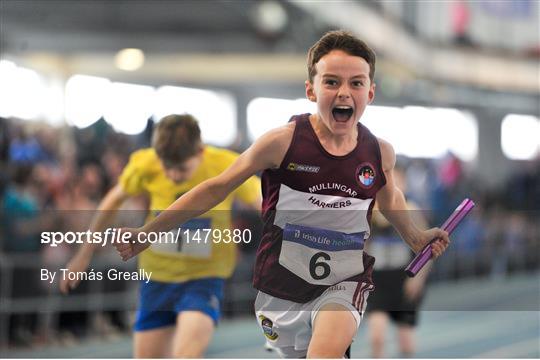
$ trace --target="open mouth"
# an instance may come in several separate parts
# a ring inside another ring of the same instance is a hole
[[[337,106],[332,109],[332,114],[334,118],[337,122],[346,122],[349,120],[353,113],[353,108],[349,106],[343,106],[339,105],[341,106]]]

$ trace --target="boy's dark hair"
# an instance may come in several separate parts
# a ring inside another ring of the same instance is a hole
[[[370,68],[369,76],[372,83],[374,80],[376,56],[374,51],[363,41],[354,36],[349,32],[341,30],[329,31],[324,35],[309,49],[307,61],[308,69],[308,77],[310,82],[312,82],[316,74],[316,65],[321,58],[333,50],[341,50],[352,56],[358,56],[364,59],[369,64]]]
[[[178,115],[174,114],[163,117],[158,123],[152,140],[152,144],[158,156],[163,163],[165,167],[173,167],[182,163],[194,156],[199,154],[203,147],[201,139],[201,131],[195,118],[188,114]]]

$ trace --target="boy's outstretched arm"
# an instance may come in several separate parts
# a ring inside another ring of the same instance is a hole
[[[93,232],[99,232],[104,230],[112,219],[122,204],[129,198],[129,194],[126,193],[119,184],[111,188],[99,204],[95,215],[90,226],[89,230]],[[69,272],[82,272],[86,271],[92,259],[94,252],[101,245],[86,242],[81,245],[76,253],[70,260],[66,266]],[[72,289],[78,286],[80,281],[78,278],[71,280],[67,277],[60,277],[59,286],[62,293],[66,294]]]
[[[123,260],[127,260],[149,247],[149,242],[137,242],[139,232],[158,232],[167,231],[183,223],[208,211],[220,203],[229,194],[251,176],[262,170],[269,168],[275,168],[279,166],[290,144],[294,130],[294,124],[289,124],[283,127],[275,129],[265,134],[243,153],[239,157],[234,163],[221,174],[198,185],[183,195],[157,217],[139,229],[122,229],[123,232],[131,232],[132,243],[114,243]]]
[[[420,230],[413,221],[407,208],[406,201],[404,196],[400,189],[396,187],[393,177],[393,171],[396,161],[396,157],[393,147],[387,142],[378,138],[381,152],[382,164],[383,169],[386,179],[386,184],[377,194],[377,199],[380,209],[383,214],[399,233],[403,239],[411,248],[416,254],[433,239],[439,239],[432,244],[432,253],[435,258],[439,256],[445,251],[449,244],[449,237],[447,232],[439,228],[434,228],[427,230]]]

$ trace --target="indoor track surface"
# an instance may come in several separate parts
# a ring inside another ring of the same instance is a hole
[[[540,358],[540,312],[538,308],[540,295],[539,274],[534,273],[506,278],[462,281],[458,283],[444,283],[432,285],[426,298],[420,320],[418,331],[418,349],[416,357],[423,358]],[[243,318],[234,320],[223,320],[218,329],[206,356],[214,358],[277,358],[276,354],[265,350],[263,346],[264,337],[253,318]],[[107,340],[100,339],[87,340],[70,347],[46,347],[24,350],[14,350],[2,351],[2,357],[14,357],[37,358],[41,357],[70,358],[131,357],[131,339],[127,337]],[[352,347],[352,355],[356,358],[369,358],[369,348],[366,323],[364,321]],[[387,339],[388,347],[386,357],[399,357],[396,345],[396,339],[392,331]]]

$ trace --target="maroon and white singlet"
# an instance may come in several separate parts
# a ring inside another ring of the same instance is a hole
[[[375,202],[375,195],[386,183],[381,163],[381,155],[378,140],[366,127],[359,123],[357,144],[354,150],[343,156],[335,156],[325,151],[309,121],[309,113],[292,117],[296,124],[291,144],[279,168],[265,170],[262,175],[263,208],[262,212],[264,224],[262,240],[258,249],[254,274],[254,285],[258,290],[275,297],[300,303],[308,302],[322,294],[329,287],[345,280],[372,284],[371,275],[374,259],[363,251],[364,241],[369,237],[371,212]]]

